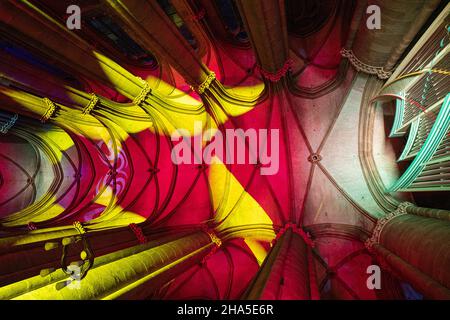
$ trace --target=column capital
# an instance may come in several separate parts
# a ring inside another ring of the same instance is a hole
[[[287,59],[281,68],[275,72],[270,72],[266,70],[263,69],[262,66],[256,66],[259,71],[263,76],[263,77],[272,82],[277,82],[281,80],[292,68],[293,63],[292,59]]]
[[[43,100],[44,103],[47,108],[45,112],[41,117],[41,122],[44,123],[49,120],[56,110],[56,107],[54,103],[49,99],[45,97]]]
[[[402,202],[402,203],[398,205],[397,209],[389,213],[385,216],[377,221],[377,223],[373,231],[372,235],[365,243],[366,248],[370,251],[372,251],[372,248],[374,244],[379,244],[380,236],[383,229],[385,225],[395,217],[407,214],[407,208],[411,206],[415,206],[412,203],[408,202]]]
[[[302,228],[297,226],[296,224],[292,223],[289,222],[282,227],[276,235],[275,239],[272,240],[271,246],[275,246],[274,245],[288,229],[291,229],[293,233],[294,233],[300,236],[309,247],[314,248],[315,244],[310,235],[309,232],[305,232]]]
[[[139,78],[143,86],[140,92],[133,100],[133,104],[139,106],[146,98],[151,92],[152,90],[148,82],[144,80],[141,78]]]
[[[201,94],[205,93],[206,90],[209,89],[209,88],[211,84],[216,78],[216,77],[215,73],[211,71],[207,77],[197,88],[191,87],[194,90]]]
[[[387,79],[391,76],[393,71],[388,71],[381,67],[372,66],[364,63],[356,57],[352,50],[348,49],[342,48],[340,53],[343,57],[348,59],[352,65],[358,72],[361,71],[367,74],[376,75],[378,76],[378,78],[383,80]]]
[[[91,93],[91,97],[89,102],[88,103],[83,109],[82,113],[86,115],[86,114],[90,114],[90,113],[96,106],[99,100],[99,98],[94,94],[96,93]]]

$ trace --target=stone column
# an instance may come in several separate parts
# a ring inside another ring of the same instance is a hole
[[[199,45],[198,50],[198,56],[203,57],[207,53],[209,44],[209,39],[201,22],[205,17],[206,12],[204,8],[199,8],[198,11],[194,11],[194,10],[187,0],[171,0],[171,2],[178,14],[183,20],[185,24],[196,39]]]
[[[204,11],[205,15],[204,19],[206,20],[208,27],[210,27],[214,35],[221,39],[226,39],[229,35],[227,31],[224,23],[222,19],[219,11],[214,1],[208,0],[198,0],[202,8],[198,8]]]
[[[291,299],[298,300],[318,299],[319,297],[312,256],[311,241],[301,230],[293,228],[289,226],[282,234],[278,239],[263,264],[260,270],[244,295],[243,299]]]
[[[206,81],[211,73],[205,65],[200,60],[197,54],[185,39],[160,7],[156,1],[128,0],[124,1],[110,0],[105,0],[105,4],[109,6],[111,10],[122,22],[126,27],[133,39],[147,49],[162,57],[172,66],[194,87],[199,87]]]
[[[61,268],[47,275],[36,275],[0,288],[0,299],[17,299],[21,300],[34,299],[73,299],[77,300],[100,299],[144,299],[166,283],[202,260],[212,249],[216,248],[216,244],[211,236],[201,230],[177,238],[161,239],[130,247],[100,256],[95,256],[92,267],[81,281],[74,283],[76,289],[68,283],[69,277]]]
[[[120,93],[132,99],[140,94],[143,86],[145,85],[142,80],[132,74],[110,59],[98,52],[90,45],[64,26],[49,17],[35,7],[24,2],[8,1],[0,1],[0,19],[4,24],[2,31],[12,38],[22,42],[26,41],[26,45],[41,53],[45,56],[48,56],[70,70],[91,79],[97,80]]]
[[[17,113],[31,118],[38,119],[43,123],[45,123],[51,120],[63,128],[68,124],[74,121],[91,121],[92,124],[95,120],[83,117],[84,111],[77,110],[56,102],[46,97],[42,98],[38,96],[16,88],[21,87],[21,85],[8,78],[0,76],[0,102],[3,108],[9,111]],[[87,114],[88,109],[92,109],[98,101],[98,97],[84,93],[76,99],[78,102],[85,101],[85,110]],[[73,98],[77,98],[74,94]]]
[[[282,77],[290,66],[288,61],[289,55],[289,50],[287,36],[287,28],[284,4],[284,0],[236,0],[237,4],[259,64],[263,75],[273,81],[277,78]]]
[[[399,205],[398,209],[378,221],[372,236],[366,243],[369,251],[373,253],[384,269],[390,271],[399,278],[409,283],[427,298],[434,299],[450,299],[450,275],[448,271],[450,267],[450,212],[441,210],[419,208],[406,202]]]
[[[0,102],[2,105],[3,109],[23,115],[31,118],[38,119],[43,123],[44,123],[53,118],[60,107],[48,98],[42,98],[13,88],[15,82],[7,78],[0,76]]]

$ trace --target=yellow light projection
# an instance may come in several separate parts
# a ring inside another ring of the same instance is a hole
[[[205,110],[204,104],[189,95],[156,77],[149,75],[146,80],[152,90],[151,97],[146,99],[142,107],[149,111],[157,120],[160,127],[165,128],[168,134],[170,134],[177,129],[182,128],[186,130],[192,135],[198,134],[194,131],[194,123],[200,121],[210,125],[207,127],[212,129],[217,128],[217,124],[222,124],[229,120],[228,115],[235,117],[246,113],[252,110],[255,105],[258,98],[264,90],[264,83],[253,86],[239,88],[223,89],[224,92],[229,92],[231,99],[228,101],[219,97],[221,107],[213,100],[206,98],[214,118]],[[105,56],[93,50],[92,54],[99,60],[99,66],[103,71],[105,76],[113,83],[117,83],[117,73],[127,72],[112,60]],[[120,82],[120,87],[116,86],[116,90],[120,92],[125,88],[125,91],[135,91],[138,82],[137,77],[134,82],[130,80]],[[238,101],[246,101],[245,105],[239,105],[231,101],[233,97]],[[128,127],[127,132],[137,132],[131,129]],[[150,130],[155,133],[154,127],[150,126]]]
[[[257,240],[249,238],[245,238],[244,240],[246,244],[250,249],[254,255],[257,260],[258,264],[261,266],[265,259],[268,253],[268,252],[261,243]]]
[[[151,89],[151,94],[139,105],[125,104],[121,105],[100,96],[95,114],[83,114],[79,109],[87,99],[87,94],[66,86],[66,95],[75,102],[77,106],[69,106],[57,105],[63,110],[54,120],[61,127],[83,137],[96,141],[104,142],[111,156],[118,156],[123,148],[122,143],[128,139],[130,134],[149,130],[155,134],[168,135],[181,128],[191,136],[201,135],[205,129],[217,130],[219,125],[228,121],[230,116],[235,117],[250,111],[254,108],[264,89],[264,84],[247,87],[226,89],[217,84],[224,95],[213,93],[214,99],[204,95],[200,101],[156,77],[150,76],[146,79]],[[143,222],[145,218],[135,213],[126,211],[117,203],[117,199],[108,185],[94,202],[105,206],[105,211],[97,218],[88,222],[90,230],[116,227]],[[143,82],[141,79],[128,77],[128,72],[108,57],[94,51],[93,55],[97,58],[99,67],[103,69],[105,75],[116,87],[117,91],[129,96],[140,90]],[[270,218],[251,196],[246,193],[239,203],[220,228],[224,228],[255,223],[272,224]],[[18,90],[2,87],[0,91],[26,110],[40,116],[47,111],[40,97]],[[38,133],[45,141],[49,141],[57,161],[62,161],[63,152],[74,146],[74,143],[68,134],[58,128]],[[223,195],[221,180],[226,173],[231,176],[233,183],[227,187],[234,196],[226,201],[230,204],[237,201],[244,190],[237,180],[227,171],[225,166],[221,164],[212,168],[211,184],[219,186],[214,191],[217,203],[219,195]],[[45,212],[38,211],[39,217],[33,217],[32,221],[37,222],[44,221],[55,217],[64,212],[63,207],[56,203],[54,196],[50,201],[46,201]],[[265,255],[265,251],[258,242],[246,238],[246,242],[252,249],[259,262]],[[11,223],[15,225],[28,224],[30,215],[17,212],[24,217]],[[66,229],[48,228],[49,233],[71,231],[71,226]],[[224,207],[221,214],[223,215],[232,207]],[[22,243],[29,241],[34,242],[30,239],[21,239]],[[118,111],[110,112],[102,106]],[[199,122],[204,123],[202,128],[197,127]],[[208,105],[208,113],[204,106]]]
[[[121,141],[125,141],[129,135],[119,126],[111,121],[108,121],[108,127],[113,130],[113,135],[109,129],[102,125],[94,126],[87,124],[77,123],[74,129],[78,129],[81,131],[76,133],[78,134],[81,132],[83,136],[87,137],[93,140],[103,141],[108,146],[114,138],[114,142],[117,147],[117,153],[119,153],[121,149]]]
[[[60,205],[56,203],[56,198],[53,194],[46,202],[52,204],[43,210],[39,210],[37,214],[24,214],[25,210],[29,209],[29,208],[19,211],[9,217],[13,220],[10,222],[6,221],[2,223],[5,226],[10,227],[14,226],[25,225],[32,221],[33,222],[39,222],[48,220],[53,218],[57,216],[63,212],[66,209]],[[46,197],[44,194],[43,198],[46,199]]]
[[[117,204],[117,198],[110,186],[107,186],[101,194],[95,201],[95,203],[105,206],[107,209],[102,212],[100,216],[90,221],[89,224],[96,228],[111,227],[118,227],[135,223],[137,224],[145,221],[145,218],[138,214],[128,211],[123,210],[121,206]]]
[[[51,130],[38,132],[34,133],[48,143],[47,144],[51,149],[55,157],[59,161],[61,161],[63,155],[62,151],[66,151],[74,145],[72,138],[64,131],[57,127],[53,127]],[[49,159],[53,162],[53,157]]]
[[[208,178],[210,185],[214,186],[211,190],[213,205],[216,214],[214,219],[218,222],[223,221],[215,228],[219,231],[235,227],[257,225],[269,225],[271,228],[270,235],[258,238],[257,233],[251,236],[246,236],[243,238],[260,264],[265,259],[267,252],[257,240],[269,241],[274,239],[276,235],[273,229],[273,223],[269,216],[259,204],[244,188],[234,176],[218,158],[215,158],[213,162],[210,166]]]

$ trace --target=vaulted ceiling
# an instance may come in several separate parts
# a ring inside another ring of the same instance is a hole
[[[8,133],[0,136],[0,252],[8,262],[0,265],[0,287],[28,281],[45,269],[59,268],[59,251],[42,251],[45,244],[78,234],[72,225],[79,221],[88,233],[95,259],[106,259],[103,266],[116,270],[112,254],[135,248],[136,225],[152,247],[184,237],[196,229],[220,237],[220,245],[199,260],[177,258],[187,265],[157,285],[144,282],[130,297],[165,299],[237,299],[243,297],[264,266],[264,262],[288,224],[314,242],[309,273],[315,272],[319,296],[332,299],[374,299],[398,295],[398,283],[393,280],[391,289],[378,293],[366,287],[367,268],[374,260],[363,245],[380,217],[403,201],[414,201],[409,193],[391,193],[382,202],[374,189],[374,182],[361,152],[369,138],[380,181],[388,185],[400,176],[395,144],[388,143],[384,111],[368,109],[367,102],[378,93],[384,82],[378,76],[357,71],[342,54],[342,48],[350,49],[363,63],[390,73],[429,23],[430,16],[441,5],[439,1],[412,0],[341,1],[212,1],[206,0],[138,1],[74,1],[81,8],[82,25],[80,30],[66,30],[67,8],[73,1],[5,1],[0,4],[1,83],[0,96],[3,123],[17,112],[18,116]],[[261,164],[227,164],[220,156],[216,163],[173,164],[171,153],[175,144],[170,134],[182,128],[195,140],[195,123],[200,121],[205,129],[226,133],[226,129],[279,129],[279,170],[273,175],[261,175]],[[262,295],[266,298],[282,299],[313,298],[313,293],[298,291],[299,273],[292,275],[288,265],[298,263],[294,247],[278,268],[282,279]],[[369,3],[381,6],[383,29],[371,31],[365,27],[365,8]],[[36,285],[35,291],[18,290],[10,297],[27,298],[52,297],[53,280]],[[175,244],[186,258],[195,250],[195,240]],[[45,96],[49,104],[39,104]]]

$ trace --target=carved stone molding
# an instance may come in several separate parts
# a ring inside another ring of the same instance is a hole
[[[13,127],[16,122],[18,118],[18,114],[14,114],[6,123],[0,126],[0,133],[6,134],[9,130],[10,129]]]
[[[310,233],[309,232],[305,232],[304,230],[293,223],[288,223],[282,227],[278,232],[276,235],[275,239],[272,240],[271,246],[274,246],[275,244],[288,229],[292,229],[292,232],[298,235],[303,239],[306,244],[312,248],[314,248],[315,244],[311,237]]]
[[[152,91],[148,82],[140,78],[139,78],[143,85],[141,92],[133,99],[133,104],[139,106],[146,98],[151,92]]]
[[[408,207],[413,206],[413,204],[408,202],[404,202],[399,205],[397,209],[388,214],[384,217],[378,220],[378,221],[373,231],[372,235],[365,243],[366,248],[367,248],[370,252],[374,244],[379,244],[381,233],[385,225],[394,218],[408,213],[407,210]]]
[[[43,101],[45,105],[47,108],[45,112],[41,117],[41,122],[44,123],[49,120],[56,110],[56,106],[55,105],[51,100],[47,98],[43,98]]]
[[[196,90],[199,94],[203,94],[209,87],[212,82],[216,79],[215,73],[214,72],[210,72],[208,76],[204,81],[203,83],[198,86]]]
[[[99,98],[93,93],[91,93],[91,98],[89,102],[85,107],[82,112],[84,114],[90,114],[90,112],[94,109],[97,104],[99,100]]]
[[[361,71],[368,74],[377,75],[378,77],[379,78],[384,80],[389,78],[392,74],[392,71],[387,71],[382,67],[377,67],[368,65],[359,60],[354,54],[352,50],[347,49],[343,48],[340,53],[343,57],[348,59],[353,66],[357,71]]]
[[[280,69],[274,73],[264,70],[261,66],[257,66],[257,68],[263,77],[267,79],[272,82],[277,82],[286,75],[289,70],[291,70],[293,62],[291,59],[288,59],[283,65],[281,69]]]

